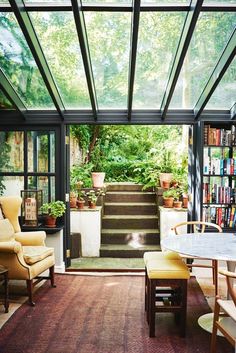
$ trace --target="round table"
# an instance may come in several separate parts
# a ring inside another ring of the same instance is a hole
[[[187,233],[189,234],[173,235],[167,236],[162,239],[161,244],[162,249],[171,250],[185,255],[214,260],[222,260],[227,262],[227,267],[229,271],[234,272],[236,265],[236,233]],[[198,321],[200,326],[209,332],[211,332],[212,328],[212,313],[201,316]]]

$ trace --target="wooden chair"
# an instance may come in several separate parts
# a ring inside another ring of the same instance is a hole
[[[236,290],[233,288],[232,279],[236,279],[236,273],[231,272],[222,270],[218,272],[225,276],[226,276],[227,285],[229,294],[232,299],[230,300],[226,300],[220,299],[217,295],[215,303],[213,323],[213,328],[211,342],[211,348],[210,353],[216,353],[216,348],[217,330],[219,330],[227,340],[231,343],[234,348],[236,353]]]
[[[214,228],[220,232],[222,232],[222,228],[219,225],[212,223],[200,221],[190,221],[186,222],[183,222],[179,223],[172,228],[176,235],[178,235],[182,233],[180,228],[186,226],[190,227],[190,232],[197,233],[204,233],[206,229],[207,226],[208,230],[210,228]],[[215,295],[219,294],[218,293],[218,260],[204,259],[202,260],[210,260],[212,264],[205,264],[197,263],[197,264],[192,261],[191,264],[188,260],[189,259],[193,260],[197,258],[198,257],[190,257],[186,255],[182,254],[181,253],[181,257],[187,259],[187,265],[191,268],[194,267],[212,268],[212,271],[213,283],[215,286]]]

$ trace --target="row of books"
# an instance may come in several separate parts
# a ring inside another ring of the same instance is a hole
[[[213,206],[209,207],[204,207],[203,210],[203,219],[204,221],[213,223],[217,224],[223,228],[223,227],[230,228],[235,228],[236,226],[236,207],[220,207]]]
[[[236,175],[236,159],[232,158],[223,158],[225,159],[219,158],[212,158],[208,156],[204,155],[203,174],[216,175]]]
[[[228,146],[235,145],[236,141],[236,132],[235,125],[231,125],[231,129],[226,129],[228,130],[221,128],[214,128],[209,125],[205,125],[204,128],[204,144],[207,145],[224,146]]]
[[[236,203],[236,188],[234,188],[227,186],[222,186],[215,184],[211,185],[211,183],[203,183],[203,203]]]

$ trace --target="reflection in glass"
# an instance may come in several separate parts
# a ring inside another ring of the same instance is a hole
[[[30,15],[50,68],[55,79],[66,108],[91,108],[90,102],[81,53],[73,15],[72,13],[47,12],[47,13],[40,12],[38,13],[32,13]]]
[[[20,191],[24,189],[24,177],[22,176],[0,176],[0,193],[4,195],[5,196],[21,196]]]
[[[223,13],[203,12],[200,16],[195,29],[179,78],[171,101],[170,108],[193,108],[201,94],[208,80],[210,75],[214,68],[226,44],[235,25],[235,13]]]
[[[205,108],[206,109],[229,109],[233,106],[236,101],[236,59],[234,59],[221,80]]]
[[[148,12],[146,13],[141,13],[140,20],[140,28],[137,53],[137,61],[134,88],[134,97],[133,102],[134,108],[160,108],[171,67],[173,61],[186,14],[185,12],[181,13],[152,13]]]
[[[42,190],[42,203],[46,203],[55,200],[55,177],[41,176],[29,176],[28,179],[28,189],[33,189]]]
[[[27,108],[50,108],[54,106],[48,93],[42,78],[23,35],[13,13],[0,13],[0,66],[1,68],[9,79],[22,100],[25,104]]]
[[[24,133],[20,131],[12,131],[6,132],[4,131],[0,131],[0,172],[23,172],[24,168],[24,159],[23,155],[24,149]]]
[[[48,172],[55,172],[55,133],[51,131],[31,131],[27,133],[28,143],[28,172],[39,172],[43,173]]]
[[[4,94],[2,90],[0,88],[0,109],[14,109],[11,103]]]
[[[127,102],[128,77],[130,41],[131,13],[108,13],[104,12],[100,13],[92,13],[84,12],[91,57],[92,65],[94,76],[99,108],[126,108]]]

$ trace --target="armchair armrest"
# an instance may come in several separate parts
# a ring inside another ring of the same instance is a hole
[[[13,240],[13,241],[0,242],[0,253],[18,253],[20,252],[22,248],[20,243],[16,241]]]
[[[27,232],[21,232],[15,233],[15,240],[21,243],[21,245],[26,246],[45,246],[46,233],[43,231],[31,231]]]

